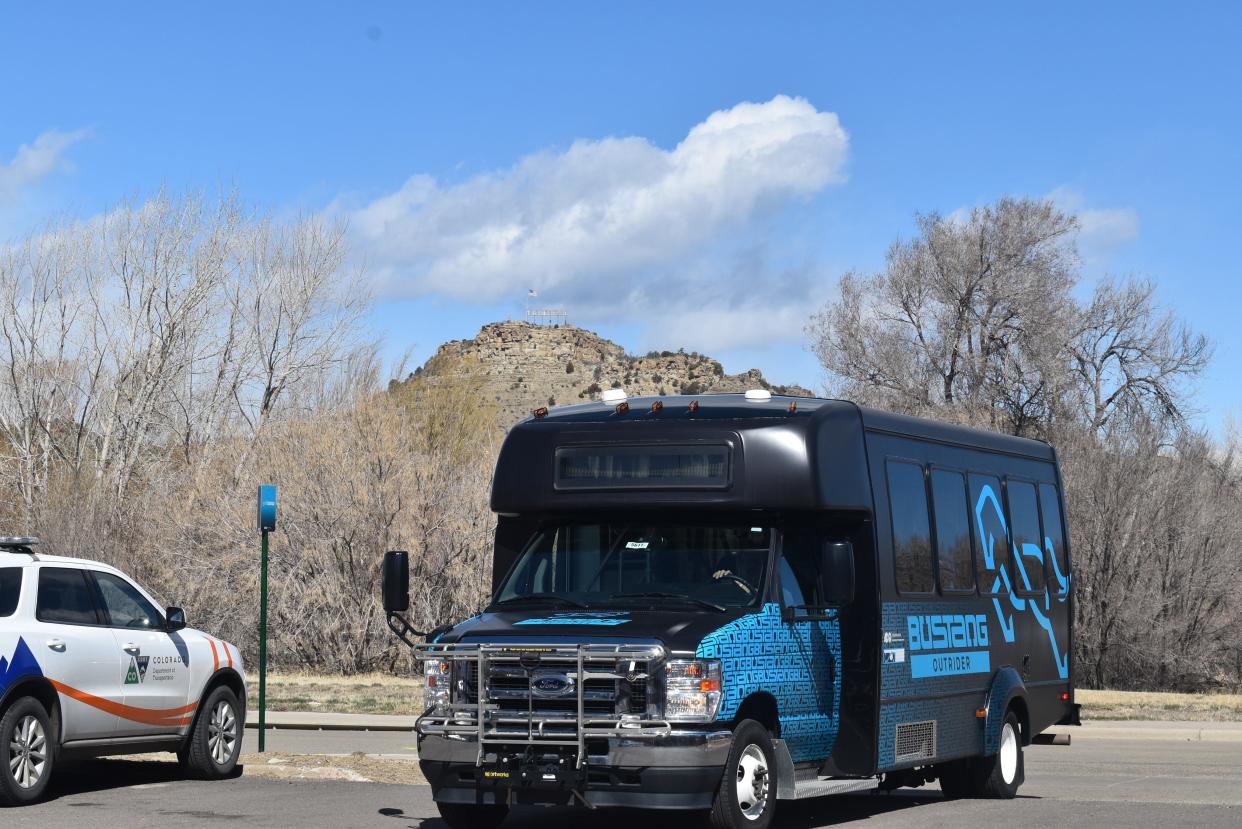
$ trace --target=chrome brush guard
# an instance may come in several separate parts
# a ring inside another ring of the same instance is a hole
[[[576,767],[584,765],[588,738],[652,739],[670,735],[670,723],[652,717],[656,670],[668,654],[659,644],[608,644],[553,645],[539,643],[463,644],[425,644],[414,649],[418,660],[439,660],[448,664],[451,677],[449,701],[428,711],[417,722],[417,733],[478,742],[477,765],[483,765],[488,745],[564,746],[576,748]],[[535,681],[551,677],[552,693],[537,690]],[[628,696],[641,682],[642,696],[636,700]],[[629,662],[628,671],[618,670]]]

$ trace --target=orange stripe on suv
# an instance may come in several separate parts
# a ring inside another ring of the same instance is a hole
[[[198,705],[197,701],[182,707],[173,709],[146,709],[122,704],[81,691],[50,678],[51,685],[61,694],[100,710],[134,722],[150,725],[187,725],[193,720],[193,713]]]

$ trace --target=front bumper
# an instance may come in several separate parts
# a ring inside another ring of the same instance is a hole
[[[438,802],[482,804],[514,804],[624,806],[660,809],[708,809],[721,779],[732,739],[729,730],[673,730],[656,740],[601,739],[588,741],[585,762],[578,766],[571,754],[545,750],[527,754],[524,761],[513,759],[519,752],[529,752],[529,746],[488,746],[481,765],[476,741],[436,735],[421,735],[418,740],[420,764]]]

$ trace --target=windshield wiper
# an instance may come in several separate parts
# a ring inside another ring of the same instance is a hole
[[[542,592],[512,597],[494,602],[492,606],[514,604],[525,601],[548,602],[555,602],[589,610],[589,605],[583,602],[559,594]]]
[[[674,599],[689,602],[721,612],[727,611],[727,607],[688,594],[680,593],[653,591],[640,591],[640,592],[611,593],[610,599],[640,598],[659,598]]]

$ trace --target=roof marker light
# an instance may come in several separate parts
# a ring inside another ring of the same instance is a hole
[[[791,401],[788,408],[789,413],[792,414],[796,413],[797,409],[797,401]]]
[[[689,405],[688,408],[689,413],[694,414],[699,409],[699,404],[697,400],[692,400]]]
[[[628,402],[622,402],[617,405],[615,410],[617,415],[624,415],[628,413],[630,408]]]
[[[745,392],[745,399],[749,402],[766,402],[770,401],[772,397],[771,392],[765,389],[752,389]]]
[[[662,401],[657,400],[652,403],[650,411],[653,413],[657,413],[661,411],[664,405]]]
[[[548,407],[543,406],[533,410],[532,413],[535,418],[542,418],[548,415],[549,411]]]
[[[622,388],[611,388],[603,391],[601,397],[601,402],[608,404],[615,404],[623,402],[627,399],[627,392]]]

